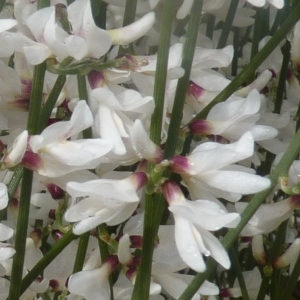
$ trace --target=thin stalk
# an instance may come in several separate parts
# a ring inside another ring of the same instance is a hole
[[[32,87],[30,99],[30,104],[29,109],[27,126],[28,132],[31,136],[32,135],[38,134],[38,130],[39,120],[41,108],[42,99],[43,91],[43,87],[46,69],[46,62],[44,62],[39,65],[37,65],[34,69]]]
[[[261,39],[262,34],[263,18],[264,12],[264,8],[256,8],[256,14],[254,28],[253,38],[252,42],[251,55],[251,60],[257,55],[259,46],[259,43]]]
[[[163,16],[162,20],[163,24],[161,30],[158,44],[160,45],[158,50],[156,70],[160,70],[155,74],[154,93],[155,108],[152,115],[151,120],[150,137],[154,143],[159,145],[161,141],[161,135],[163,118],[164,104],[168,63],[169,53],[170,40],[172,29],[173,12],[174,8],[174,2],[171,0],[167,0],[163,2]]]
[[[17,166],[13,174],[13,175],[10,180],[7,187],[8,195],[10,200],[12,199],[13,195],[17,188],[19,184],[23,174],[23,167],[21,166]]]
[[[77,82],[78,86],[79,98],[84,100],[88,103],[89,101],[86,82],[86,77],[83,75],[77,75]],[[92,131],[91,126],[83,131],[83,138],[91,138],[92,136]]]
[[[234,28],[233,30],[234,36],[233,40],[234,54],[232,61],[231,75],[233,76],[237,76],[238,71],[238,67],[239,49],[239,28]]]
[[[50,0],[38,0],[37,3],[37,9],[40,9],[50,6]]]
[[[207,15],[206,32],[206,36],[211,39],[213,38],[214,29],[215,25],[215,21],[216,17],[214,15],[210,14]]]
[[[273,112],[277,114],[280,114],[284,94],[285,90],[285,85],[288,72],[288,71],[290,56],[291,43],[287,40],[284,47],[283,54],[283,59],[277,89],[275,102],[274,106],[274,110]]]
[[[6,2],[6,0],[0,0],[0,12],[1,12]]]
[[[78,236],[74,235],[72,231],[73,230],[69,230],[61,239],[54,244],[51,248],[44,256],[29,272],[23,279],[20,286],[22,294],[30,285],[44,270],[63,250],[65,247],[69,245],[72,241],[78,237]],[[13,300],[18,299],[20,298],[11,298]]]
[[[30,206],[31,192],[33,174],[32,170],[24,169],[22,182],[20,199],[17,222],[15,240],[15,247],[16,253],[13,258],[13,262],[12,267],[10,283],[10,288],[8,300],[12,300],[19,299],[21,292],[22,271],[24,266],[25,250],[26,246],[26,242],[28,223],[28,219]]]
[[[81,271],[83,267],[85,259],[87,249],[88,245],[89,238],[90,236],[90,232],[85,232],[87,233],[82,234],[79,239],[79,242],[77,251],[74,265],[73,269],[73,273],[75,273]]]
[[[126,26],[134,22],[135,21],[137,5],[138,0],[126,0],[125,12],[124,13],[123,26]],[[130,45],[130,48],[125,48],[121,46],[119,48],[119,55],[123,55],[130,52],[134,53],[133,52],[132,45]]]
[[[30,205],[31,194],[33,175],[33,171],[24,168],[21,190],[15,238],[15,246],[16,254],[14,255],[11,274],[10,289],[8,299],[11,300],[19,299],[21,292],[22,271],[24,266],[25,251]],[[46,65],[45,62],[34,68],[33,79],[30,104],[28,116],[27,127],[28,132],[32,135],[38,133],[38,124],[40,111]]]
[[[162,194],[154,194],[150,195],[146,194],[145,201],[145,208],[144,227],[143,236],[147,238],[143,238],[142,253],[141,262],[139,266],[138,272],[133,291],[132,300],[149,300],[149,292],[151,275],[152,259],[155,241],[156,237],[162,214],[166,205],[164,198]]]
[[[101,224],[97,227],[98,237],[98,244],[100,251],[101,263],[105,262],[110,253],[109,254],[108,244],[100,237],[103,236],[107,236],[107,234],[109,238],[109,233],[108,233],[106,224]],[[110,296],[111,300],[113,300],[114,299],[113,294],[113,278],[112,273],[109,277],[110,291]]]
[[[271,298],[275,300],[276,298],[279,294],[279,282],[278,282],[280,274],[280,271],[275,269],[272,273],[271,277],[264,274],[263,278],[257,298],[257,300],[261,300],[265,299],[266,293],[268,292],[269,286],[269,282],[271,279]],[[278,228],[276,237],[271,249],[270,254],[268,258],[268,267],[272,269],[272,263],[276,257],[280,255],[282,247],[281,247],[285,240],[286,232],[287,221],[284,221]]]
[[[207,115],[211,108],[218,103],[224,101],[236,91],[241,85],[252,77],[256,70],[260,65],[279,44],[281,41],[293,27],[296,24],[300,17],[300,2],[298,4],[288,17],[280,28],[259,52],[251,61],[237,76],[222,92],[215,97],[213,101],[204,108],[193,120],[198,119],[204,119]]]
[[[230,255],[233,268],[238,280],[240,289],[241,289],[242,297],[243,300],[250,300],[244,278],[242,272],[241,266],[239,260],[237,250],[235,246],[233,246],[230,250]]]
[[[233,21],[235,16],[239,1],[240,0],[231,0],[226,17],[221,33],[220,38],[218,42],[217,48],[219,49],[225,47],[230,31],[232,28]]]
[[[241,220],[237,227],[229,230],[225,236],[222,242],[224,248],[228,250],[233,244],[236,240],[242,230],[262,203],[264,202],[267,197],[273,190],[276,187],[279,177],[287,173],[291,165],[297,156],[300,150],[300,131],[299,129],[294,137],[279,163],[274,168],[271,173],[269,177],[271,184],[268,189],[257,194],[252,198],[249,204],[242,214],[241,216]],[[178,300],[190,300],[199,288],[208,277],[213,272],[217,265],[217,263],[210,257],[207,262],[207,268],[205,272],[196,275],[190,284],[183,293]],[[283,299],[288,299],[286,298],[280,298]],[[300,272],[300,266],[299,269]]]
[[[106,13],[107,3],[101,0],[91,0],[91,4],[92,12],[95,24],[100,28],[105,29],[106,27]]]
[[[169,158],[174,155],[176,148],[176,141],[178,141],[180,126],[183,114],[183,110],[185,99],[186,93],[188,88],[191,69],[197,40],[198,30],[201,18],[201,14],[198,12],[202,11],[202,6],[203,2],[202,0],[194,1],[194,3],[191,12],[190,18],[187,31],[185,44],[184,44],[182,61],[181,66],[185,71],[184,76],[178,80],[172,112],[172,115],[168,131],[168,135],[164,152],[164,157]]]
[[[146,193],[145,202],[145,210],[143,236],[148,238],[143,239],[141,262],[139,266],[132,297],[132,300],[149,300],[149,293],[151,277],[152,258],[155,241],[159,225],[165,206],[165,201],[163,195],[154,193],[150,195]],[[172,31],[174,4],[174,0],[165,0],[162,4],[163,11],[162,14],[162,19],[163,25],[161,29],[159,40],[159,47],[157,57],[157,61],[156,70],[158,70],[155,75],[154,92],[155,109],[151,118],[150,137],[153,142],[159,145],[161,142],[161,137],[163,117],[164,107],[164,101],[168,64],[170,40]],[[148,169],[150,174],[153,168],[152,164]]]
[[[296,286],[300,273],[300,252],[299,255],[290,277],[280,297],[280,299],[291,300],[296,298],[292,297],[292,294]]]
[[[66,81],[66,76],[64,75],[59,75],[50,93],[44,106],[41,111],[40,115],[39,128],[39,134],[45,128],[50,117],[59,95]]]

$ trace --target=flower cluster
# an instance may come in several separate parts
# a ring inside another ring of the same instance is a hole
[[[1,172],[0,197],[0,299],[39,300],[43,299],[106,300],[218,299],[224,297],[255,299],[259,292],[272,299],[274,292],[271,288],[282,289],[280,299],[289,299],[299,275],[299,223],[300,193],[299,132],[299,39],[300,5],[292,1],[272,0],[203,1],[193,0],[142,0],[132,1],[100,0],[13,0],[0,3],[0,159]],[[220,265],[213,278],[202,275],[213,271],[213,260]],[[270,283],[270,272],[277,272]]]

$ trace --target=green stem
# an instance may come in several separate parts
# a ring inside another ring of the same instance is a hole
[[[16,253],[13,258],[12,268],[10,282],[10,288],[8,300],[12,300],[19,299],[21,292],[22,271],[23,271],[26,246],[26,241],[28,225],[29,210],[30,208],[31,191],[33,175],[32,171],[24,168],[21,190],[16,230],[15,241],[15,247]]]
[[[292,294],[295,289],[300,273],[300,252],[290,277],[280,297],[280,299],[290,300],[295,299],[297,299],[292,297]]]
[[[85,259],[87,249],[88,245],[89,238],[90,236],[90,232],[85,232],[87,233],[82,234],[79,239],[79,242],[77,251],[74,265],[73,269],[73,273],[75,273],[81,271],[83,267]]]
[[[256,8],[256,14],[254,28],[252,44],[251,53],[251,60],[257,55],[259,46],[259,43],[261,39],[262,34],[261,30],[262,31],[263,20],[264,8]]]
[[[169,158],[174,155],[176,148],[176,141],[178,141],[180,126],[183,114],[183,110],[185,99],[186,93],[188,88],[190,75],[195,49],[197,39],[198,29],[201,19],[201,15],[198,11],[202,11],[203,0],[194,1],[194,3],[191,12],[190,18],[187,31],[185,44],[184,44],[182,61],[181,66],[185,71],[185,75],[178,80],[172,112],[172,115],[168,131],[168,135],[164,152],[164,157]]]
[[[9,183],[7,187],[7,188],[9,199],[12,199],[13,195],[18,187],[23,174],[23,167],[21,166],[17,166]]]
[[[88,103],[89,103],[89,99],[87,89],[86,81],[86,77],[83,75],[77,75],[78,90],[79,94],[79,98],[84,100]],[[92,128],[90,127],[83,131],[83,138],[87,139],[92,137]]]
[[[288,72],[288,69],[290,57],[290,52],[291,46],[289,41],[286,41],[283,52],[283,59],[277,89],[275,102],[274,109],[274,113],[280,114],[282,104],[285,90],[286,80]]]
[[[134,22],[135,21],[137,5],[138,0],[127,0],[126,3],[125,9],[123,22],[123,26],[126,26]],[[119,55],[123,55],[127,53],[134,53],[132,46],[132,43],[129,47],[125,48],[121,46],[119,48]]]
[[[193,120],[198,119],[204,119],[207,115],[211,108],[216,104],[220,102],[224,101],[236,91],[241,85],[249,80],[255,72],[260,65],[279,44],[281,41],[297,22],[299,20],[300,12],[300,2],[298,4],[288,17],[280,28],[252,60],[223,91],[215,97],[213,101],[204,108]]]
[[[23,279],[20,286],[22,294],[30,285],[43,271],[63,250],[64,248],[70,244],[73,240],[77,238],[77,236],[72,233],[72,230],[70,230],[57,242],[56,242],[40,261],[35,265]],[[11,298],[11,300],[20,299],[18,298]]]
[[[155,241],[159,225],[165,206],[165,201],[162,194],[146,194],[145,201],[145,210],[143,236],[145,237],[143,240],[141,262],[139,266],[132,297],[132,300],[148,300],[151,277],[152,258]],[[168,66],[169,50],[173,19],[174,5],[174,1],[170,0],[166,0],[162,3],[163,13],[162,19],[163,25],[161,29],[158,45],[160,45],[158,50],[156,70],[160,70],[155,74],[154,93],[155,109],[151,118],[150,137],[154,143],[159,145],[161,142],[162,122],[163,122],[164,103]],[[149,168],[149,174],[154,167],[152,164]]]
[[[0,12],[1,12],[6,2],[6,0],[0,0]]]
[[[234,54],[232,61],[231,75],[233,76],[237,76],[238,70],[239,46],[239,35],[240,33],[239,28],[234,28],[233,30],[234,36],[233,40]]]
[[[271,279],[271,299],[275,300],[278,296],[279,288],[279,281],[280,271],[273,268],[272,275],[270,276],[265,275],[267,274],[263,274],[263,278],[257,298],[257,300],[261,300],[265,299],[266,293],[268,292],[269,288],[269,282]],[[272,246],[268,260],[268,264],[267,266],[269,269],[272,268],[272,262],[273,262],[275,258],[279,256],[281,252],[282,246],[285,240],[287,221],[285,221],[279,226],[275,240]]]
[[[207,18],[206,31],[206,36],[211,39],[213,38],[213,36],[215,24],[216,17],[215,16],[211,14],[207,14]]]
[[[219,49],[225,47],[231,28],[232,30],[232,25],[236,12],[238,6],[239,0],[231,0],[228,10],[228,11],[221,33],[219,41],[217,47]]]
[[[94,20],[95,24],[100,28],[105,29],[106,27],[106,13],[107,3],[101,0],[91,0],[91,7]]]
[[[50,5],[50,0],[38,0],[37,3],[37,9],[41,9],[47,7],[51,6]]]
[[[15,246],[16,254],[14,255],[11,274],[10,287],[9,295],[8,299],[11,300],[19,299],[21,292],[21,288],[22,272],[24,265],[25,252],[29,213],[33,175],[33,171],[24,168],[21,190],[15,238]],[[34,68],[33,79],[30,104],[28,116],[27,128],[30,135],[36,134],[38,131],[38,125],[41,103],[46,66],[45,62]]]
[[[39,125],[39,134],[45,128],[50,117],[53,109],[55,105],[61,91],[66,81],[66,76],[64,75],[59,75],[50,93],[44,106],[41,111]]]
[[[43,89],[44,80],[46,69],[46,62],[44,62],[39,65],[35,66],[33,75],[32,90],[31,89],[30,104],[28,118],[27,128],[30,135],[38,134],[39,116],[40,118],[41,105],[42,101]]]
[[[157,61],[156,70],[160,70],[155,74],[154,93],[155,108],[152,115],[151,120],[150,137],[154,143],[159,145],[161,141],[162,124],[163,120],[164,102],[165,95],[166,83],[168,64],[169,52],[170,40],[172,29],[173,12],[174,8],[174,2],[171,0],[165,0],[163,3],[163,25],[161,29],[159,40],[159,47],[157,57]]]
[[[145,201],[145,207],[144,228],[143,235],[145,238],[143,239],[142,252],[141,262],[138,269],[138,272],[133,291],[132,300],[149,300],[149,292],[151,277],[152,258],[154,249],[155,241],[161,218],[163,212],[166,205],[164,198],[162,194],[154,194],[150,195],[146,194]]]
[[[223,239],[222,243],[225,249],[229,249],[233,244],[238,237],[240,233],[245,226],[259,207],[264,202],[267,197],[273,190],[276,186],[279,178],[282,174],[286,174],[291,165],[297,156],[300,150],[300,131],[299,129],[294,137],[279,163],[274,168],[269,177],[271,184],[268,189],[257,194],[252,198],[249,204],[242,214],[241,217],[241,221],[236,228],[230,229]],[[210,257],[207,262],[207,268],[205,272],[196,275],[190,284],[180,297],[179,300],[190,300],[209,275],[213,272],[217,265],[217,263]],[[286,299],[285,297],[280,299]]]
[[[101,262],[104,263],[106,260],[110,253],[109,254],[108,244],[104,241],[103,237],[106,236],[109,238],[110,238],[110,236],[107,230],[107,228],[106,224],[101,224],[97,227],[98,237],[98,243],[100,251]],[[111,300],[113,300],[113,277],[112,273],[109,277],[110,290]]]
[[[242,299],[245,300],[250,300],[244,278],[242,272],[241,266],[239,260],[237,250],[235,246],[233,246],[230,250],[230,255],[233,268],[237,277],[242,294]]]

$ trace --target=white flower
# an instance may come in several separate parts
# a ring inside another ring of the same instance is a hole
[[[67,211],[64,218],[69,222],[76,222],[73,228],[74,234],[81,234],[90,230],[102,223],[106,223],[109,225],[116,225],[121,223],[130,217],[136,208],[140,200],[136,192],[147,182],[146,174],[137,172],[122,180],[104,179],[94,180],[83,183],[69,182],[67,185],[67,192],[73,197],[73,204]],[[75,200],[79,197],[84,197],[83,199],[77,202]]]
[[[261,106],[261,97],[257,90],[252,90],[246,98],[222,102],[215,105],[210,111],[206,119],[207,120],[197,120],[191,123],[189,126],[193,133],[203,133],[207,134],[220,135],[230,140],[234,141],[240,138],[247,131],[251,132],[255,141],[259,141],[274,138],[277,134],[277,130],[273,127],[256,124],[260,117],[259,111]]]
[[[85,270],[74,274],[70,276],[68,283],[68,288],[70,293],[82,296],[87,300],[110,300],[110,288],[109,284],[108,277],[118,264],[118,260],[116,256],[112,256],[104,263],[103,263],[101,267],[93,270]]]
[[[143,117],[143,115],[150,115],[154,108],[153,97],[149,96],[144,97],[139,93],[131,89],[126,89],[120,86],[114,85],[115,86],[96,88],[91,93],[91,104],[92,110],[95,116],[94,131],[96,135],[110,141],[113,145],[113,152],[118,155],[124,155],[127,151],[123,140],[130,137],[130,131],[133,125],[133,119],[138,119]]]
[[[251,236],[259,234],[267,234],[271,232],[277,228],[282,222],[292,216],[294,210],[300,207],[300,196],[294,195],[282,201],[276,202],[277,203],[262,204],[258,209],[244,228],[241,233],[244,236]],[[243,202],[235,203],[236,210],[240,213],[245,210],[248,204]]]
[[[203,272],[206,268],[202,255],[211,256],[225,268],[230,268],[230,261],[226,252],[216,237],[215,237],[208,231],[215,231],[220,229],[223,227],[235,227],[241,219],[237,213],[227,213],[217,204],[207,200],[187,201],[178,186],[173,181],[166,181],[163,185],[162,190],[169,204],[169,210],[173,213],[175,221],[175,239],[178,251],[181,257],[186,264],[193,269],[199,272]]]
[[[18,137],[12,148],[4,158],[4,163],[8,168],[21,163],[28,168],[35,170],[41,175],[51,177],[61,176],[76,170],[85,169],[91,169],[96,167],[99,163],[103,155],[110,151],[112,146],[110,142],[103,139],[99,139],[67,140],[93,124],[93,118],[88,106],[84,100],[80,100],[76,106],[70,120],[63,122],[58,122],[53,124],[48,127],[39,135],[30,136],[27,144],[26,142],[28,133],[25,131]]]
[[[256,193],[270,187],[270,180],[254,174],[252,169],[232,164],[249,157],[253,154],[254,146],[253,136],[250,132],[246,132],[237,142],[229,144],[221,144],[213,142],[209,142],[201,144],[194,149],[191,154],[187,157],[176,156],[170,159],[171,169],[175,172],[181,174],[191,193],[194,193],[198,198],[212,199],[212,196],[217,198],[221,197],[230,201],[236,201],[240,199],[241,195]]]

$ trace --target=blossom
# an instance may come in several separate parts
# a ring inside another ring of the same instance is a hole
[[[173,213],[175,221],[175,237],[177,248],[182,259],[187,265],[196,271],[203,272],[206,267],[202,255],[211,256],[225,268],[229,268],[230,262],[226,252],[216,237],[215,237],[208,231],[216,231],[223,227],[235,227],[241,219],[237,213],[227,213],[217,204],[207,200],[187,201],[178,186],[173,181],[166,181],[162,187],[163,192],[169,204],[169,210]]]
[[[68,283],[68,288],[71,293],[82,296],[87,300],[93,300],[97,299],[102,300],[110,300],[110,289],[109,284],[108,277],[117,266],[118,264],[118,260],[116,256],[111,256],[103,263],[101,267],[96,269],[90,270],[84,270],[80,272],[74,274],[70,276]]]
[[[255,213],[244,228],[241,233],[244,236],[251,236],[259,234],[267,234],[271,232],[277,228],[282,222],[292,216],[294,210],[300,207],[300,196],[295,195],[281,201],[274,203],[262,204]],[[236,210],[240,213],[246,208],[248,204],[243,202],[235,203]]]
[[[72,197],[73,201],[73,205],[69,208],[65,214],[65,219],[69,222],[76,222],[73,228],[73,232],[76,234],[81,234],[88,231],[101,224],[106,223],[109,225],[116,225],[121,223],[130,217],[136,208],[140,199],[136,192],[146,183],[147,179],[145,174],[140,172],[136,172],[125,178],[120,180],[112,179],[102,179],[94,180],[82,183],[70,182],[67,185],[67,191]],[[77,201],[78,197],[83,197],[81,200]]]
[[[250,157],[253,153],[254,140],[251,132],[246,132],[237,142],[229,144],[221,144],[214,142],[207,142],[197,146],[188,157],[175,156],[169,160],[171,170],[182,175],[183,179],[187,185],[190,192],[194,195],[193,197],[212,199],[212,197],[221,197],[230,201],[236,201],[240,199],[241,195],[256,193],[270,187],[270,180],[254,174],[252,169],[232,164]]]
[[[277,130],[272,127],[256,124],[260,117],[259,112],[261,105],[261,97],[257,90],[252,90],[249,94],[247,98],[222,102],[215,105],[208,114],[206,120],[197,120],[191,123],[189,126],[193,133],[201,133],[201,131],[206,134],[220,135],[230,140],[237,140],[247,131],[251,132],[255,141],[259,141],[274,138],[277,134]]]
[[[12,167],[20,163],[30,169],[36,170],[39,174],[50,177],[60,176],[76,170],[94,168],[98,165],[103,155],[110,151],[112,146],[110,142],[103,139],[94,139],[72,140],[67,140],[93,124],[93,118],[88,106],[84,100],[80,100],[76,106],[70,120],[53,124],[46,128],[40,135],[28,136],[27,131],[24,131],[18,136],[8,154],[4,157],[3,162],[6,167]]]

